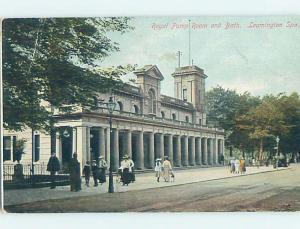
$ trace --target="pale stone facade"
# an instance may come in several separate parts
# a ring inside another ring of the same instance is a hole
[[[109,113],[105,106],[92,111],[79,110],[69,115],[58,115],[58,131],[55,137],[55,147],[52,146],[64,166],[66,166],[71,157],[73,152],[77,152],[79,161],[83,164],[88,160],[96,159],[102,154],[108,162],[112,159],[113,169],[117,169],[124,154],[130,155],[134,160],[136,169],[153,169],[155,158],[161,158],[165,155],[169,156],[174,166],[218,165],[220,155],[224,153],[224,130],[216,128],[208,127],[205,112],[205,82],[206,76],[203,70],[195,66],[179,67],[172,75],[174,79],[174,91],[175,98],[161,94],[161,82],[164,78],[156,65],[146,65],[145,67],[134,72],[137,78],[137,86],[126,85],[121,89],[114,91],[113,98],[118,103],[112,117],[112,148],[110,148]],[[5,131],[4,134],[6,143],[4,149],[6,154],[4,163],[12,163],[15,139],[23,138],[27,140],[25,150],[25,154],[22,159],[23,163],[30,163],[32,159],[32,134],[30,129],[21,133],[17,133]],[[51,140],[49,135],[35,131],[36,151],[36,164],[47,163],[51,149]],[[110,94],[99,94],[99,100],[108,101]]]

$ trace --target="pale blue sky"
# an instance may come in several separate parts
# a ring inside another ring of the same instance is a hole
[[[269,93],[291,92],[295,91],[299,92],[300,84],[300,17],[292,16],[244,17],[225,17],[138,17],[133,19],[132,24],[136,29],[123,35],[115,33],[109,34],[110,38],[119,43],[121,51],[113,54],[100,65],[104,66],[130,64],[136,64],[141,67],[147,64],[156,64],[166,79],[162,83],[162,93],[173,96],[173,79],[170,75],[179,64],[175,53],[179,50],[183,52],[181,66],[188,65],[188,28],[182,28],[172,29],[173,25],[186,24],[190,18],[192,24],[208,24],[206,29],[191,29],[191,57],[196,65],[203,69],[208,76],[206,83],[207,90],[217,85],[236,90],[240,92],[248,91],[255,95],[263,95]],[[251,22],[258,23],[281,23],[284,27],[275,29],[265,28],[247,28]],[[225,29],[226,23],[239,23],[240,28],[230,29]],[[154,25],[167,24],[167,28],[159,30],[152,29]],[[287,21],[299,25],[295,28],[286,28]],[[212,29],[210,24],[217,24],[221,22],[221,28]]]

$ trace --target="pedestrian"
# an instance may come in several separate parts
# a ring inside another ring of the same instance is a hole
[[[161,159],[159,158],[157,158],[155,162],[155,166],[154,171],[155,169],[155,175],[157,179],[157,181],[158,183],[161,176],[162,170],[162,166]]]
[[[99,168],[96,162],[96,160],[93,160],[92,163],[92,172],[94,183],[94,187],[97,187],[98,185],[99,172]]]
[[[106,171],[108,167],[107,162],[104,160],[103,156],[100,156],[99,159],[99,178],[98,176],[99,182],[101,185],[106,182]]]
[[[131,175],[129,171],[130,166],[129,159],[127,155],[125,155],[124,154],[123,159],[121,162],[121,167],[120,167],[122,172],[121,179],[123,183],[123,187],[125,185],[129,186],[128,185],[131,181]]]
[[[81,179],[80,164],[77,158],[77,154],[75,153],[74,153],[72,158],[69,163],[70,181],[71,187],[71,191],[76,191],[76,192],[81,190]]]
[[[245,160],[246,159],[242,158],[240,160],[240,165],[239,169],[241,174],[244,174],[246,171],[246,167]]]
[[[84,165],[83,172],[85,179],[86,186],[89,187],[90,178],[91,172],[91,166],[89,161],[86,161],[86,164]]]
[[[23,166],[20,162],[20,158],[19,160],[18,158],[17,163],[18,164],[14,165],[14,176],[13,176],[16,181],[19,182],[23,181],[24,179]]]
[[[230,161],[230,171],[231,173],[235,173],[235,160],[233,157]]]
[[[170,180],[171,175],[172,171],[171,161],[170,163],[168,156],[165,156],[164,159],[164,161],[162,165],[163,169],[163,175],[165,182],[169,182]]]
[[[134,163],[130,156],[128,156],[129,170],[129,172],[131,176],[131,181],[132,183],[135,182],[135,174],[134,167]]]
[[[235,169],[235,173],[239,173],[240,161],[238,158],[236,159],[235,159],[234,163]]]
[[[55,177],[56,171],[57,173],[60,169],[60,164],[59,160],[56,156],[55,152],[52,152],[47,165],[47,171],[51,172],[50,173],[50,178],[51,182],[50,189],[52,189],[56,188],[55,181]]]

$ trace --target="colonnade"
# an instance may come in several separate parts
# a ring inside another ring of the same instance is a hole
[[[142,131],[133,131],[126,129],[112,129],[112,138],[110,138],[110,133],[109,128],[95,127],[77,127],[72,139],[73,143],[73,151],[78,153],[79,160],[83,163],[88,160],[90,161],[98,158],[101,154],[110,164],[110,158],[112,161],[113,170],[117,170],[124,155],[127,154],[132,158],[135,164],[135,168],[140,170],[153,168],[155,163],[155,158],[163,158],[164,156],[168,156],[173,166],[177,167],[188,166],[211,166],[218,165],[220,155],[224,153],[224,140],[216,135],[213,137],[195,135],[191,136],[184,134],[183,135],[167,133]],[[110,148],[110,140],[112,140],[112,148]]]

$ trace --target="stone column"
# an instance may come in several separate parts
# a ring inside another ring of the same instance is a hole
[[[113,132],[113,152],[111,152],[112,154],[112,160],[113,164],[112,165],[113,171],[117,171],[117,170],[119,167],[119,131],[118,129],[114,129]]]
[[[214,156],[215,154],[214,160],[214,164],[217,165],[218,165],[218,141],[215,137],[214,142]]]
[[[144,169],[144,151],[143,136],[143,132],[141,131],[142,132],[138,132],[137,137],[137,150],[136,159],[136,163],[135,167],[138,169]]]
[[[155,163],[154,160],[155,160],[154,157],[154,133],[149,133],[149,153],[148,151],[149,157],[149,164],[150,168],[153,168]]]
[[[157,142],[156,140],[156,149],[155,149],[157,157],[160,158],[162,158],[163,160],[164,154],[164,135],[160,133],[156,134],[157,137],[156,138]]]
[[[213,147],[214,149],[213,144],[213,140],[211,137],[209,140],[209,165],[213,165]]]
[[[183,136],[182,139],[183,137],[183,142],[181,155],[182,159],[182,164],[183,166],[187,166],[188,164],[188,136]]]
[[[124,145],[125,153],[131,157],[132,157],[132,134],[130,130],[128,130],[124,132]]]
[[[208,164],[208,160],[206,159],[208,159],[207,144],[207,138],[202,138],[203,144],[203,164],[206,165]]]
[[[99,155],[104,157],[102,158],[105,158],[105,137],[104,128],[99,128],[99,140],[98,138],[99,146]]]
[[[83,127],[77,127],[76,135],[77,143],[76,141],[77,148],[78,160],[80,163],[82,167],[88,159],[89,161],[90,159],[90,133],[90,128],[85,126],[81,126]],[[74,154],[74,149],[73,152]]]
[[[174,160],[174,166],[179,167],[181,166],[181,137],[179,136],[175,136],[174,141],[175,139],[174,156],[173,154]]]
[[[106,149],[106,158],[105,158],[107,162],[108,165],[110,165],[110,136],[112,133],[111,131],[110,133],[110,128],[106,128],[106,145],[105,143]]]
[[[173,136],[171,135],[167,135],[167,140],[168,138],[167,143],[167,152],[164,153],[167,154],[169,157],[169,159],[171,162],[173,166],[174,161],[173,163]]]
[[[189,164],[190,166],[194,166],[195,164],[195,137],[191,136],[190,139],[191,143],[190,141],[191,144],[190,145],[189,160]]]
[[[202,153],[201,139],[202,138],[198,137],[196,138],[195,139],[195,162],[197,165],[201,165],[202,163],[202,158],[201,151]]]

